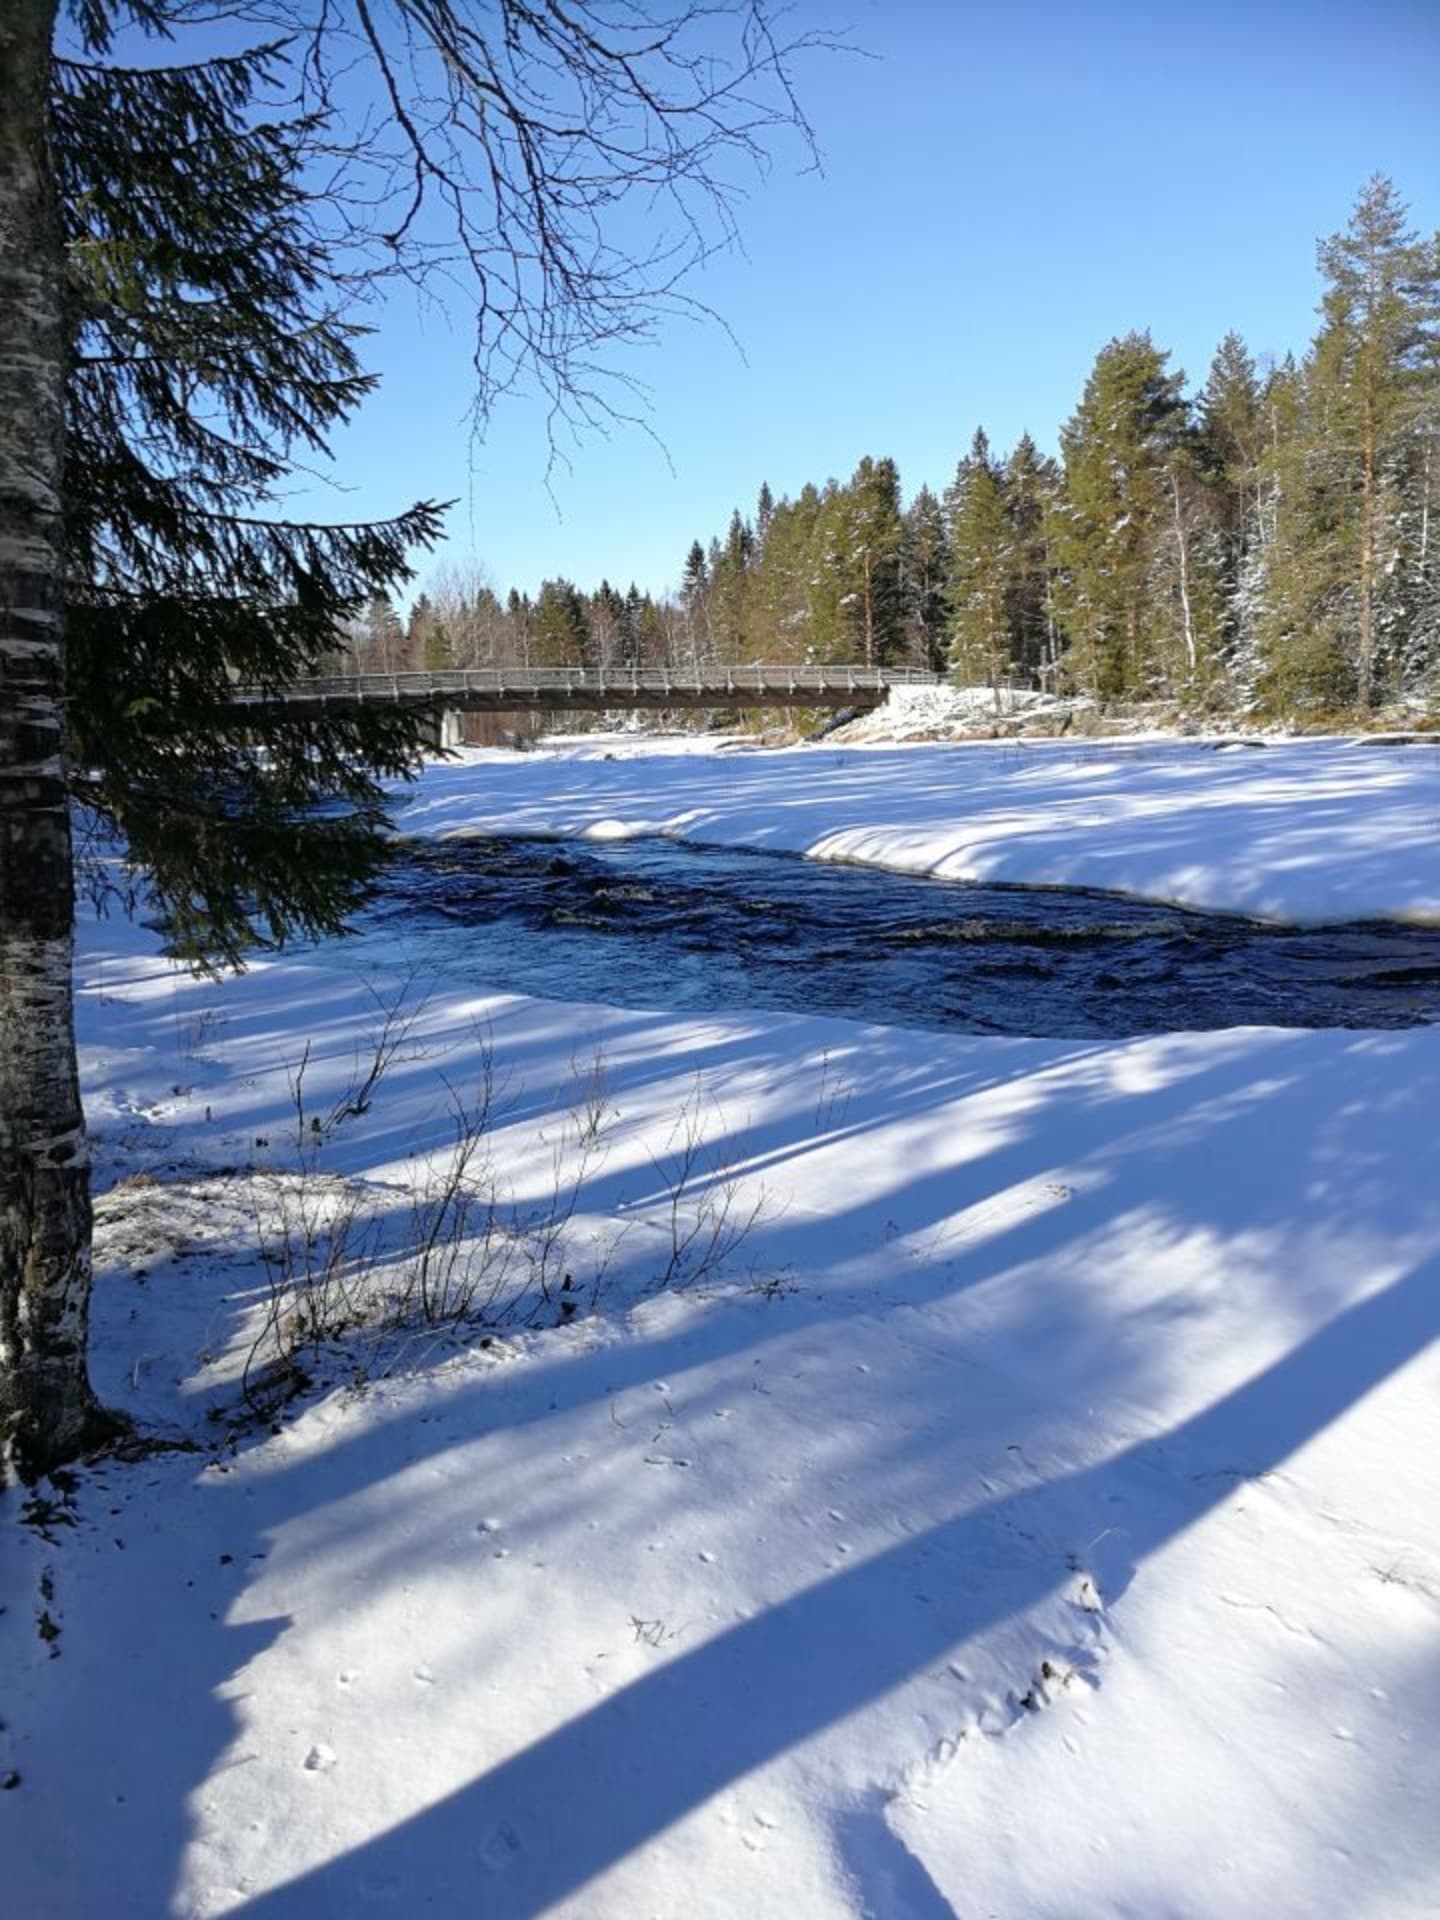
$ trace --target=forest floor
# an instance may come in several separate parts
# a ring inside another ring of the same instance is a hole
[[[397,1915],[753,1920],[1308,1920],[1327,1912],[1397,1920],[1437,1912],[1440,1682],[1440,1188],[1434,1179],[1440,1033],[1238,1029],[1110,1042],[977,1038],[745,1010],[704,1017],[486,994],[438,979],[362,973],[336,944],[211,983],[173,970],[145,928],[87,916],[77,965],[83,1065],[97,1172],[96,1384],[169,1446],[0,1499],[0,1836],[8,1909],[28,1919]],[[1089,886],[1280,918],[1440,917],[1440,749],[1348,743],[747,750],[742,744],[590,736],[529,754],[474,753],[428,770],[400,811],[406,833],[669,834],[992,881]],[[447,1323],[463,1275],[479,1275],[489,1330]],[[422,1277],[403,1249],[439,1222]],[[454,1213],[456,1142],[476,1141]]]

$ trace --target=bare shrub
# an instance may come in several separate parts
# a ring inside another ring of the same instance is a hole
[[[321,1168],[322,1150],[346,1123],[369,1109],[389,1067],[409,1046],[422,1003],[410,998],[411,982],[385,1014],[340,1097],[324,1112],[306,1102],[309,1047],[289,1077],[297,1159],[295,1171],[250,1169],[251,1206],[266,1284],[266,1301],[243,1368],[242,1387],[251,1405],[267,1409],[306,1383],[302,1359],[359,1332],[371,1341],[363,1372],[390,1371],[417,1341],[473,1329],[565,1324],[598,1306],[634,1222],[607,1226],[583,1241],[575,1218],[585,1189],[608,1155],[616,1110],[609,1095],[603,1054],[573,1061],[570,1103],[539,1136],[551,1156],[548,1189],[540,1203],[522,1207],[502,1180],[493,1148],[498,1102],[493,1043],[482,1037],[478,1075],[468,1092],[440,1075],[448,1097],[451,1141],[447,1151],[421,1156],[408,1189],[342,1178]],[[763,1189],[749,1205],[724,1150],[724,1118],[697,1079],[671,1130],[664,1155],[651,1156],[664,1189],[658,1207],[664,1240],[663,1263],[646,1290],[689,1287],[715,1275],[751,1234],[766,1207]]]
[[[713,1277],[756,1229],[766,1210],[767,1198],[763,1185],[748,1206],[744,1201],[742,1182],[723,1144],[727,1136],[723,1112],[707,1098],[699,1075],[671,1129],[665,1157],[651,1156],[668,1193],[664,1209],[669,1250],[664,1267],[654,1283],[655,1291],[691,1286]],[[712,1115],[718,1124],[713,1138],[708,1120]]]

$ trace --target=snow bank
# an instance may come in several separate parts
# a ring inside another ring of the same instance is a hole
[[[992,726],[999,719],[1073,714],[1093,706],[1094,702],[1083,698],[1062,699],[1035,690],[1003,687],[998,692],[987,686],[957,687],[947,684],[916,686],[897,685],[891,689],[882,705],[848,722],[834,737],[845,744],[931,738]]]
[[[433,835],[472,832],[574,836],[655,833],[732,846],[753,846],[960,880],[1099,888],[1162,901],[1294,922],[1373,918],[1440,921],[1440,746],[1386,746],[1346,740],[1251,746],[1165,741],[1084,745],[1033,742],[939,747],[748,750],[712,740],[706,748],[599,743],[520,756],[475,750],[456,763],[433,765],[401,800],[399,823],[405,832]]]

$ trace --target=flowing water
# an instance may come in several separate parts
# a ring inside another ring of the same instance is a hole
[[[476,987],[608,1004],[700,1010],[765,1009],[820,1013],[914,1027],[1039,1036],[1113,1036],[1240,1025],[1396,1027],[1440,1019],[1440,930],[1368,922],[1296,930],[1077,890],[1001,887],[916,878],[762,852],[714,849],[654,838],[604,843],[474,839],[404,843],[348,947],[350,958],[393,960],[406,953]]]

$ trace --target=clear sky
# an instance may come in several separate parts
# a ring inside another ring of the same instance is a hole
[[[824,175],[804,172],[792,146],[741,212],[746,251],[712,263],[693,290],[726,316],[744,356],[719,328],[677,323],[631,364],[650,385],[650,423],[670,456],[635,429],[587,442],[546,492],[547,434],[539,405],[508,402],[476,449],[465,421],[470,390],[464,313],[420,315],[408,295],[396,295],[366,353],[384,383],[337,445],[344,492],[306,491],[293,504],[336,519],[381,514],[420,496],[457,497],[445,559],[481,562],[500,592],[560,573],[591,589],[603,578],[660,592],[675,584],[690,540],[722,533],[733,505],[749,511],[763,479],[778,496],[850,471],[863,453],[894,456],[906,491],[945,484],[978,423],[1003,450],[1026,428],[1051,449],[1097,350],[1115,334],[1146,326],[1194,381],[1231,325],[1259,355],[1304,347],[1316,304],[1315,239],[1342,226],[1359,185],[1376,169],[1392,175],[1422,230],[1440,227],[1440,0],[802,0],[801,23],[844,29],[868,57],[815,57],[801,73],[803,98],[824,154]]]

